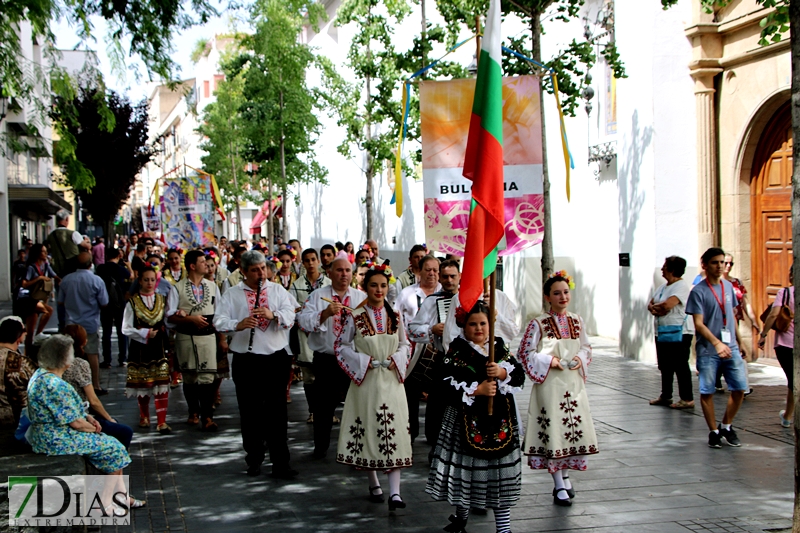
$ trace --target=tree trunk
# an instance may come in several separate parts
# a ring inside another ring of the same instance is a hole
[[[272,205],[273,201],[273,182],[271,176],[268,176],[268,199],[266,217],[267,215],[267,241],[268,251],[267,255],[272,255],[274,238],[274,221]]]
[[[367,109],[366,132],[367,147],[366,190],[365,202],[366,220],[366,240],[374,239],[373,230],[373,196],[374,158],[370,151],[372,136],[371,125],[371,82],[370,75],[366,77],[367,102],[366,109]]]
[[[543,216],[544,232],[542,246],[541,272],[543,283],[554,272],[553,241],[551,219],[550,187],[548,166],[544,103],[545,94],[544,85],[540,76],[540,113],[542,132],[542,155],[543,205]],[[531,17],[532,47],[532,59],[541,63],[541,22],[539,13],[533,13]]]
[[[240,208],[239,195],[239,189],[237,177],[232,138],[231,137],[229,150],[231,161],[231,167],[234,186],[234,192],[235,208],[237,219],[237,224],[234,226],[237,233],[237,239],[242,240],[244,237]],[[231,129],[231,122],[229,118],[228,123]]]
[[[789,5],[792,73],[791,100],[793,137],[795,141],[793,147],[792,208],[793,256],[793,282],[795,294],[799,294],[797,288],[800,283],[800,144],[797,140],[800,136],[800,0],[790,0]],[[794,465],[794,490],[793,533],[800,533],[800,409],[798,409],[798,400],[800,396],[800,362],[799,351],[795,348],[793,365],[794,369],[794,394],[795,408],[793,426],[795,446],[794,451],[795,458]],[[795,299],[794,322],[794,347],[800,347],[800,299]]]
[[[280,142],[281,182],[282,204],[282,228],[281,237],[284,242],[288,241],[288,230],[286,222],[286,217],[287,211],[285,207],[287,199],[287,181],[286,174],[285,151],[285,140],[282,126]],[[282,118],[282,111],[284,106],[283,101],[283,90],[280,94],[281,120]]]
[[[426,7],[426,0],[420,0],[421,14],[421,49],[422,51],[421,64],[420,68],[424,68],[427,64],[427,30]],[[425,73],[422,76],[423,80],[427,77]]]
[[[282,194],[282,202],[281,206],[282,216],[282,228],[281,236],[284,243],[288,243],[289,237],[287,219],[287,207],[286,209],[288,198],[288,188],[285,182],[282,185],[281,196]]]

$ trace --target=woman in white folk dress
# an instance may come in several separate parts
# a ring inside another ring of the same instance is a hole
[[[368,299],[344,318],[334,350],[341,367],[352,379],[343,411],[337,454],[337,462],[357,467],[368,472],[370,501],[381,503],[384,499],[378,476],[379,471],[387,471],[390,491],[388,503],[390,511],[407,506],[400,496],[400,469],[412,466],[412,449],[409,428],[408,408],[403,384],[408,363],[410,347],[401,318],[385,301],[390,285],[394,281],[390,268],[383,265],[373,265],[364,277],[363,286]]]
[[[565,271],[554,273],[544,284],[543,293],[551,309],[530,322],[520,344],[518,358],[534,384],[531,394],[523,453],[528,457],[528,465],[534,469],[547,469],[554,479],[553,501],[555,505],[570,506],[575,493],[568,475],[569,470],[586,471],[588,456],[599,452],[585,385],[586,371],[591,359],[591,347],[581,317],[567,311],[571,290],[575,286]]]

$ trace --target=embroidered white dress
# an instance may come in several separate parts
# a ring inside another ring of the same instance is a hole
[[[546,469],[551,473],[564,469],[587,470],[587,456],[598,453],[598,447],[585,386],[586,372],[591,360],[591,348],[580,316],[570,313],[563,314],[549,313],[540,316],[530,322],[520,344],[518,358],[533,382],[529,406],[527,428],[523,451],[529,458],[530,467],[536,469]],[[569,370],[565,364],[576,356],[583,362],[579,370]],[[564,370],[554,369],[550,366],[553,358],[561,359]]]
[[[339,364],[352,380],[347,395],[343,412],[337,452],[337,462],[365,469],[384,470],[412,465],[412,449],[409,428],[408,408],[403,383],[409,357],[409,346],[400,315],[394,328],[390,322],[385,308],[374,308],[365,304],[346,317],[334,348]],[[388,369],[392,360],[397,368]]]

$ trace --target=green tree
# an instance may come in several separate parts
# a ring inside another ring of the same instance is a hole
[[[66,126],[64,133],[73,136],[77,147],[75,154],[76,165],[63,167],[66,181],[72,182],[76,179],[71,172],[89,172],[94,182],[92,187],[77,191],[83,205],[91,215],[96,225],[101,227],[109,239],[113,234],[114,219],[125,201],[129,198],[130,191],[140,170],[149,162],[153,155],[148,143],[148,108],[146,100],[134,105],[128,99],[113,92],[105,93],[97,87],[82,87],[71,101],[56,100],[56,112],[70,115],[62,121]],[[111,117],[104,115],[103,108],[111,112]],[[104,106],[97,106],[100,99],[104,100]]]
[[[334,111],[338,124],[345,128],[346,136],[338,151],[348,157],[354,157],[354,147],[364,152],[366,156],[366,195],[364,199],[366,215],[366,239],[374,238],[373,204],[374,200],[374,176],[383,163],[392,159],[397,132],[396,128],[402,121],[400,102],[394,97],[403,77],[398,65],[399,55],[392,40],[394,27],[401,22],[412,10],[405,0],[345,0],[337,12],[337,26],[353,24],[355,28],[354,37],[348,52],[347,67],[355,73],[356,83],[347,83],[332,70],[329,63],[321,60],[320,65],[326,74],[324,84],[330,109]]]
[[[244,80],[241,111],[243,122],[243,135],[246,143],[245,152],[248,159],[259,163],[257,175],[260,184],[253,190],[266,193],[261,199],[275,200],[275,190],[280,190],[284,203],[288,202],[288,187],[293,184],[324,180],[328,172],[314,160],[314,145],[321,129],[315,113],[319,101],[316,93],[306,85],[307,72],[315,58],[309,46],[301,42],[299,36],[305,23],[315,24],[325,13],[322,5],[318,3],[308,4],[301,0],[258,0],[250,11],[256,32],[242,40],[247,52],[239,59]],[[268,231],[270,240],[274,237],[274,218],[268,214]],[[283,224],[283,238],[288,240],[288,227]]]
[[[244,238],[246,234],[243,230],[240,209],[240,201],[245,195],[244,187],[249,181],[249,177],[244,173],[245,163],[243,156],[245,145],[242,135],[243,123],[240,110],[243,102],[242,90],[244,83],[243,77],[235,72],[224,60],[221,67],[226,79],[220,81],[215,94],[217,100],[205,107],[200,125],[197,130],[205,139],[199,147],[206,152],[201,159],[205,171],[214,174],[221,191],[225,211],[230,214],[235,211],[237,218],[237,238]]]

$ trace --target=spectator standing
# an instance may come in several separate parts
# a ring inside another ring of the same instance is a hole
[[[92,377],[95,393],[99,396],[109,393],[100,386],[99,373],[99,364],[100,342],[99,333],[101,308],[108,305],[109,299],[105,284],[102,279],[91,272],[92,258],[90,252],[81,252],[78,256],[78,270],[70,274],[62,280],[61,288],[58,294],[58,305],[65,310],[66,324],[80,324],[87,332],[87,343],[85,349],[86,356],[92,371]]]
[[[671,256],[666,258],[661,270],[666,283],[656,290],[648,305],[648,310],[655,318],[657,360],[662,379],[661,393],[659,398],[650,401],[650,405],[670,406],[675,409],[689,409],[694,407],[691,374],[689,360],[694,329],[693,321],[685,314],[685,308],[691,289],[688,283],[682,279],[686,266],[686,260],[677,256]],[[673,374],[677,377],[680,401],[672,403],[673,383]]]
[[[686,307],[686,314],[692,314],[697,335],[696,347],[702,409],[709,429],[708,447],[721,448],[722,438],[728,445],[737,447],[741,444],[731,424],[741,405],[746,387],[744,362],[740,354],[738,332],[735,319],[734,309],[738,303],[731,283],[723,278],[725,254],[721,248],[711,247],[702,255],[701,262],[707,277],[692,289]],[[716,371],[721,366],[731,394],[727,403],[727,407],[720,424],[716,423],[713,400]]]
[[[734,311],[736,318],[736,322],[737,334],[739,324],[746,316],[751,325],[751,330],[757,334],[759,331],[758,323],[753,310],[747,297],[747,291],[743,283],[737,278],[730,276],[730,271],[734,265],[733,256],[726,253],[723,273],[723,277],[732,284],[738,303]],[[741,355],[745,362],[744,368],[747,385],[745,396],[747,396],[753,391],[749,386],[749,381],[746,352],[743,346],[740,346]],[[715,386],[718,393],[723,391],[721,383],[722,373],[718,369]],[[750,353],[755,354],[755,342]],[[752,339],[756,339],[755,334]]]
[[[96,266],[101,265],[105,263],[105,246],[103,237],[97,237],[94,245],[92,248],[93,264]]]
[[[112,359],[111,348],[111,340],[112,330],[116,327],[118,343],[118,366],[124,366],[127,358],[127,339],[122,330],[122,320],[125,303],[125,295],[129,288],[129,281],[132,277],[132,273],[128,267],[120,263],[121,253],[118,248],[109,248],[106,252],[106,262],[96,267],[96,274],[104,281],[109,298],[109,305],[101,310],[101,323],[103,332],[102,339],[102,350],[103,360],[100,364],[100,368],[110,368]]]
[[[787,378],[788,386],[787,396],[785,409],[779,412],[780,422],[783,427],[790,427],[794,416],[795,404],[793,390],[794,367],[793,363],[794,357],[793,353],[794,337],[794,321],[790,319],[788,328],[785,332],[775,331],[775,350],[776,356]],[[763,350],[767,335],[772,328],[784,303],[793,311],[795,307],[793,280],[793,268],[790,268],[789,275],[790,283],[788,287],[780,289],[776,296],[759,337],[759,347]]]

